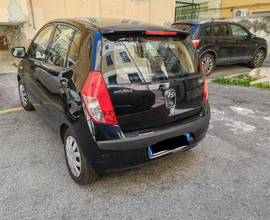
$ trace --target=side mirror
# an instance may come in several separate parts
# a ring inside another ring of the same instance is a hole
[[[256,36],[257,35],[253,34],[251,35],[251,39],[255,38]]]
[[[13,47],[11,50],[11,52],[14,57],[21,58],[25,58],[26,56],[25,47]]]

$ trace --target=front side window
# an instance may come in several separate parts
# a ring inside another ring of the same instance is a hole
[[[75,30],[72,29],[66,26],[60,25],[59,24],[56,28],[54,36],[52,40],[52,41],[48,58],[48,63],[56,65],[61,67],[65,67],[66,60],[70,45],[71,41],[72,41]]]
[[[237,25],[232,24],[231,26],[232,32],[233,37],[238,38],[246,38],[248,36],[248,32],[242,27]]]
[[[225,36],[229,37],[229,29],[227,24],[216,24],[214,28],[214,32],[215,36]]]
[[[175,79],[186,77],[190,75],[198,74],[198,56],[191,41],[188,37],[184,40],[174,37],[159,37],[137,36],[129,37],[118,38],[117,40],[113,40],[114,38],[107,39],[103,37],[102,52],[102,72],[106,83],[111,84],[134,83],[152,82],[155,81]],[[108,45],[111,50],[105,50]]]
[[[31,46],[30,53],[30,57],[41,61],[45,61],[46,55],[45,57],[45,52],[47,48],[52,31],[54,27],[55,26],[51,26],[47,27],[40,32],[34,40]]]

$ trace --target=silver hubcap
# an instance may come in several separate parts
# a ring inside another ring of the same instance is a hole
[[[202,64],[203,64],[206,75],[208,75],[211,71],[213,67],[213,60],[209,57],[207,57],[202,60]]]
[[[27,98],[25,90],[23,85],[21,84],[20,83],[19,89],[19,93],[21,101],[24,107],[27,105]]]
[[[69,167],[74,176],[77,177],[81,174],[81,158],[79,149],[77,144],[75,140],[72,136],[68,136],[66,140],[66,144],[65,146],[66,150],[66,154],[68,162]]]
[[[261,66],[263,62],[264,54],[263,52],[260,52],[256,54],[254,61],[254,63],[256,67],[260,67]]]

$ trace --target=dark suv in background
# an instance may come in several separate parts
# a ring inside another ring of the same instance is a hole
[[[255,68],[259,67],[263,64],[264,60],[267,55],[267,42],[265,39],[257,37],[249,32],[246,28],[232,21],[219,20],[211,21],[179,21],[174,23],[171,27],[186,31],[191,33],[190,37],[194,44],[200,57],[206,73],[206,75],[209,75],[216,65],[222,65],[247,62],[251,68]]]
[[[16,47],[12,49],[12,54],[16,57],[22,58],[18,70],[18,84],[20,99],[23,107],[27,110],[36,109],[63,141],[65,148],[65,155],[69,172],[74,181],[81,185],[95,181],[97,174],[105,174],[119,171],[158,159],[167,155],[194,147],[206,136],[210,119],[206,78],[197,53],[187,32],[132,20],[104,18],[79,18],[53,20],[41,28],[34,38],[27,51],[22,47]]]

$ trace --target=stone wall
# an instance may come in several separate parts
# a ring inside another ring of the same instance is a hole
[[[0,67],[9,66],[16,64],[18,64],[19,60],[18,58],[15,58],[11,55],[10,50],[12,47],[19,46],[23,46],[27,47],[30,41],[26,39],[23,25],[0,25]]]
[[[175,0],[95,0],[0,0],[0,66],[8,66],[14,63],[18,63],[20,59],[13,58],[9,50],[14,46],[27,46],[36,33],[43,25],[51,20],[59,18],[88,17],[107,17],[128,19],[154,23],[160,25],[170,26],[174,20],[175,4]]]
[[[242,25],[247,28],[250,32],[255,34],[257,37],[261,37],[267,40],[268,44],[268,55],[270,52],[270,16],[266,16],[252,16],[238,17],[226,18],[226,20],[232,20]]]

